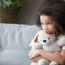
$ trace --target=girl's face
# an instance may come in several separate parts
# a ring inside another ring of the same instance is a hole
[[[52,20],[50,16],[42,15],[40,17],[41,27],[42,25],[42,30],[46,32],[55,33],[55,35],[59,35],[58,31],[55,24]]]

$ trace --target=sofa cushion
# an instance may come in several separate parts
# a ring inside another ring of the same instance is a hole
[[[1,22],[0,27],[0,65],[30,65],[31,61],[29,58],[28,54],[30,49],[29,45],[32,40],[36,34],[41,28],[36,26],[37,25],[30,25],[16,24],[2,24]]]

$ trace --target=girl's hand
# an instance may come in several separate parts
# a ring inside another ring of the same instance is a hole
[[[40,55],[30,60],[33,62],[38,62],[38,60],[42,59],[46,59],[42,57],[44,56],[40,56]]]
[[[31,60],[33,58],[39,56],[38,50],[33,50],[33,48],[30,52],[29,50],[29,56]],[[39,33],[34,40],[34,43],[37,42],[37,37],[38,39]]]
[[[33,49],[29,51],[29,55],[30,59],[32,59],[38,56],[39,56],[39,51],[37,50],[33,50]]]

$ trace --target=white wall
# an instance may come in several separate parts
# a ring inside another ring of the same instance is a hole
[[[27,4],[27,7],[26,8],[22,8],[19,12],[19,16],[18,19],[20,24],[26,24],[31,25],[35,24],[35,18],[36,12],[39,6],[42,2],[44,0],[20,0]]]

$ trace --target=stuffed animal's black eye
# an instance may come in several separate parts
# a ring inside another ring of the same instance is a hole
[[[49,38],[48,38],[49,40],[51,39]]]

